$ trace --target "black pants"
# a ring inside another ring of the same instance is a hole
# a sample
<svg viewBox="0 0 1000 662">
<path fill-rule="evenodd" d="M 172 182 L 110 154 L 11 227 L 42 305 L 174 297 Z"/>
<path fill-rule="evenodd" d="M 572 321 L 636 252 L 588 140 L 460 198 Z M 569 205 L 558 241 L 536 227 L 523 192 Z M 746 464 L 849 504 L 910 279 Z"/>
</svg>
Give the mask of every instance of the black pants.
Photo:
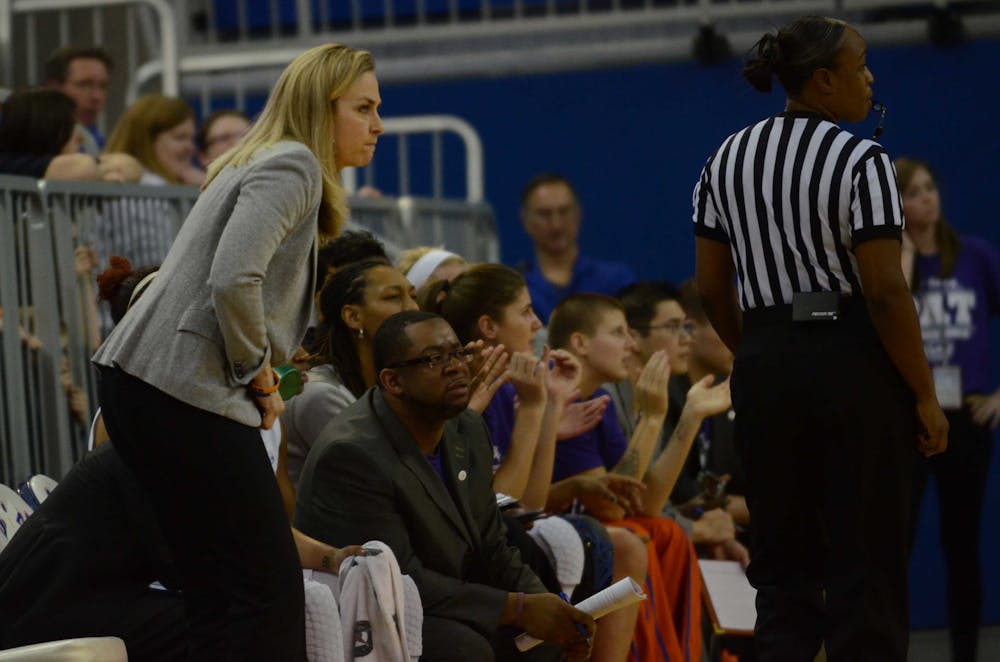
<svg viewBox="0 0 1000 662">
<path fill-rule="evenodd" d="M 920 507 L 929 473 L 933 472 L 938 488 L 940 507 L 940 539 L 947 567 L 947 600 L 953 662 L 975 662 L 982 603 L 980 543 L 983 503 L 992 447 L 992 432 L 986 427 L 973 423 L 968 409 L 947 414 L 950 425 L 948 450 L 943 454 L 927 459 L 915 453 L 914 485 L 912 500 L 913 511 L 911 541 L 916 531 Z"/>
<path fill-rule="evenodd" d="M 193 660 L 304 660 L 304 602 L 302 576 L 287 516 L 258 430 L 180 402 L 120 370 L 101 369 L 100 394 L 103 415 L 112 443 L 146 492 L 177 570 L 190 628 L 189 653 Z"/>
<path fill-rule="evenodd" d="M 151 590 L 148 584 L 163 577 L 165 558 L 158 543 L 162 539 L 150 521 L 148 503 L 112 446 L 105 445 L 81 459 L 26 522 L 0 556 L 0 649 L 76 637 L 115 636 L 124 640 L 130 660 L 174 662 L 186 658 L 187 624 L 180 596 Z"/>
<path fill-rule="evenodd" d="M 562 651 L 556 646 L 544 644 L 524 653 L 517 650 L 514 639 L 520 631 L 514 628 L 500 627 L 491 640 L 464 623 L 425 614 L 422 629 L 423 652 L 419 659 L 423 662 L 554 662 L 562 658 Z"/>
<path fill-rule="evenodd" d="M 747 502 L 751 513 L 752 560 L 747 575 L 757 590 L 756 642 L 760 660 L 812 661 L 824 640 L 829 661 L 905 661 L 908 632 L 907 534 L 912 452 L 916 442 L 914 400 L 880 345 L 862 302 L 838 322 L 795 323 L 747 315 L 732 380 L 737 443 L 748 478 Z"/>
</svg>

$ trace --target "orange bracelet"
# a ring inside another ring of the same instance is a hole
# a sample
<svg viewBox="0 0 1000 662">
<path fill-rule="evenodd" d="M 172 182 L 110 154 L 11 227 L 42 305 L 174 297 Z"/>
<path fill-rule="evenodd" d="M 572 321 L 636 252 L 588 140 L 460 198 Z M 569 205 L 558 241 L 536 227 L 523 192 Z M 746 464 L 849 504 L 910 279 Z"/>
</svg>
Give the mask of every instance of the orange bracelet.
<svg viewBox="0 0 1000 662">
<path fill-rule="evenodd" d="M 280 377 L 272 367 L 271 371 L 274 382 L 272 386 L 265 389 L 259 388 L 252 383 L 247 386 L 247 389 L 253 397 L 266 397 L 278 391 L 280 384 Z"/>
</svg>

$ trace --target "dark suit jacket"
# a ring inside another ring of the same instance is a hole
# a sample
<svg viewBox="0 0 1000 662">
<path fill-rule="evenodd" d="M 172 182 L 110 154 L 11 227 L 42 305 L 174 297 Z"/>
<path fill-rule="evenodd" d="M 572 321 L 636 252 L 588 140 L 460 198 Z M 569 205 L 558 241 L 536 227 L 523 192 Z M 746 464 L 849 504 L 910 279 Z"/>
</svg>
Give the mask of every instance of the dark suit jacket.
<svg viewBox="0 0 1000 662">
<path fill-rule="evenodd" d="M 419 589 L 425 614 L 463 622 L 489 638 L 494 635 L 509 592 L 539 593 L 546 590 L 531 570 L 522 564 L 518 551 L 508 544 L 492 486 L 492 447 L 485 424 L 480 416 L 469 409 L 447 423 L 440 447 L 448 486 L 441 480 L 377 389 L 371 389 L 323 429 L 307 456 L 298 491 L 295 526 L 306 534 L 339 547 L 378 539 L 392 547 L 403 573 L 411 576 Z"/>
</svg>

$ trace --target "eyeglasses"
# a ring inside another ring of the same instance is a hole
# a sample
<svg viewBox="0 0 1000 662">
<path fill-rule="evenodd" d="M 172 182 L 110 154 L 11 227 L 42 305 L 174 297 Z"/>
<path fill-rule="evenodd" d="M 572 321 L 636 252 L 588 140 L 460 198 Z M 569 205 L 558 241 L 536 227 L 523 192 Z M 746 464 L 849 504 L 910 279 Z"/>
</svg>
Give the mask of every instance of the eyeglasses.
<svg viewBox="0 0 1000 662">
<path fill-rule="evenodd" d="M 633 327 L 640 331 L 649 331 L 659 329 L 663 329 L 673 334 L 678 334 L 682 329 L 688 336 L 692 335 L 696 325 L 691 320 L 678 320 L 674 319 L 662 324 L 654 325 L 650 325 L 643 327 Z"/>
<path fill-rule="evenodd" d="M 443 352 L 431 354 L 411 359 L 400 361 L 386 365 L 385 367 L 394 369 L 397 368 L 413 366 L 424 366 L 431 369 L 438 368 L 450 364 L 454 359 L 463 364 L 471 363 L 476 353 L 475 348 L 463 348 L 448 352 Z"/>
</svg>

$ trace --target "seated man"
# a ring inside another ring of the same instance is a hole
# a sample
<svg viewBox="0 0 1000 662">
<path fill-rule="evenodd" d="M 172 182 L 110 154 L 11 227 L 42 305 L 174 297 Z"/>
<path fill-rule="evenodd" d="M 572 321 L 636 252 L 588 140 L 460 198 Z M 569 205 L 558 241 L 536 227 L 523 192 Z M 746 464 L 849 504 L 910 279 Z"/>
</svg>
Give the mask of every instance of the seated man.
<svg viewBox="0 0 1000 662">
<path fill-rule="evenodd" d="M 744 527 L 749 525 L 749 513 L 745 499 L 746 479 L 734 442 L 735 413 L 730 409 L 705 420 L 699 433 L 695 449 L 689 456 L 672 496 L 676 503 L 700 503 L 702 488 L 699 476 L 708 471 L 718 477 L 729 477 L 725 484 L 726 500 L 725 509 L 737 524 Z M 670 386 L 670 406 L 680 412 L 685 405 L 687 392 L 691 385 L 709 375 L 726 378 L 732 370 L 734 357 L 713 328 L 702 307 L 692 279 L 681 285 L 681 303 L 691 325 L 691 339 L 687 374 L 672 375 Z M 665 431 L 676 427 L 679 418 L 670 411 L 665 424 Z"/>
<path fill-rule="evenodd" d="M 557 659 L 563 651 L 572 659 L 586 659 L 594 629 L 593 619 L 549 593 L 508 544 L 492 486 L 492 447 L 483 419 L 467 408 L 470 395 L 469 363 L 475 350 L 464 349 L 449 324 L 438 315 L 408 310 L 394 315 L 383 323 L 374 337 L 374 360 L 379 383 L 346 409 L 322 431 L 309 452 L 300 480 L 295 523 L 303 532 L 330 544 L 343 540 L 382 540 L 392 548 L 402 572 L 411 576 L 419 588 L 424 610 L 423 660 Z M 520 656 L 513 647 L 517 627 L 551 644 Z"/>
<path fill-rule="evenodd" d="M 656 452 L 660 454 L 658 463 L 677 473 L 670 495 L 679 507 L 701 492 L 697 479 L 699 458 L 705 429 L 710 425 L 715 426 L 731 409 L 728 393 L 709 417 L 698 416 L 694 411 L 700 408 L 699 398 L 709 397 L 714 391 L 722 391 L 721 385 L 707 390 L 702 385 L 709 376 L 728 377 L 728 369 L 717 372 L 702 369 L 696 350 L 692 331 L 699 329 L 697 337 L 703 340 L 702 326 L 689 318 L 681 302 L 681 293 L 672 285 L 663 281 L 641 281 L 629 285 L 618 293 L 634 345 L 634 358 L 638 365 L 644 365 L 658 351 L 666 352 L 671 374 L 668 390 L 670 397 L 668 411 Z M 749 560 L 746 549 L 735 541 L 736 530 L 732 513 L 707 505 L 699 510 L 692 505 L 682 511 L 694 517 L 689 533 L 696 544 L 710 545 L 713 556 L 738 560 L 746 564 Z M 630 381 L 623 381 L 606 386 L 613 396 L 619 420 L 627 433 L 635 426 L 634 400 Z M 700 445 L 696 453 L 690 452 L 696 439 Z M 695 465 L 693 477 L 688 473 L 692 461 Z M 689 392 L 695 397 L 689 400 Z"/>
</svg>

